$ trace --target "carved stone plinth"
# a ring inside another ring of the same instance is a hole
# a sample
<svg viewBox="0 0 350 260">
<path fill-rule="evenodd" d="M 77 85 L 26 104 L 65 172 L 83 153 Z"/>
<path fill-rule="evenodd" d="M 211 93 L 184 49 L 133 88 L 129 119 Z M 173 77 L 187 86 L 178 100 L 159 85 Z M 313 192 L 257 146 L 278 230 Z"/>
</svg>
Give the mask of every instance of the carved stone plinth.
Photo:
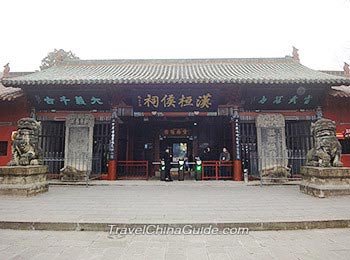
<svg viewBox="0 0 350 260">
<path fill-rule="evenodd" d="M 300 186 L 300 191 L 307 194 L 312 195 L 316 197 L 322 198 L 331 196 L 342 195 L 350 195 L 350 168 L 346 167 L 319 167 L 305 166 L 301 168 L 302 180 Z"/>
<path fill-rule="evenodd" d="M 85 181 L 87 177 L 87 171 L 81 170 L 83 171 L 77 170 L 77 169 L 70 166 L 67 166 L 60 170 L 60 179 L 63 181 Z"/>
<path fill-rule="evenodd" d="M 49 187 L 46 179 L 46 175 L 48 171 L 47 166 L 12 166 L 0 167 L 0 195 L 26 196 L 34 196 L 40 193 L 47 192 Z"/>
</svg>

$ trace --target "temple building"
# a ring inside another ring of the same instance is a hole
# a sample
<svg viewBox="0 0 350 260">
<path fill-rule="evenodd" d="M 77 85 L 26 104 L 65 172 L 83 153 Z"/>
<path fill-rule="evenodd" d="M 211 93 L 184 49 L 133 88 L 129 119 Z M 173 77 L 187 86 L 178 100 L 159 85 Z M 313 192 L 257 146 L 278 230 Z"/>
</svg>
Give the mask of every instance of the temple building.
<svg viewBox="0 0 350 260">
<path fill-rule="evenodd" d="M 30 113 L 30 107 L 24 94 L 21 88 L 11 88 L 13 87 L 6 88 L 0 83 L 0 166 L 6 165 L 11 159 L 11 133 L 17 129 L 17 121 L 21 118 L 25 117 L 29 117 Z M 5 77 L 10 78 L 26 75 L 31 72 L 9 72 L 9 64 L 5 65 L 4 73 L 0 75 L 0 79 Z"/>
<path fill-rule="evenodd" d="M 51 173 L 57 173 L 65 166 L 72 165 L 81 170 L 89 169 L 93 174 L 108 174 L 108 179 L 137 178 L 147 178 L 155 176 L 159 166 L 155 163 L 160 161 L 162 154 L 167 147 L 171 148 L 174 162 L 183 157 L 191 157 L 202 156 L 204 148 L 211 147 L 211 160 L 219 160 L 220 153 L 225 146 L 231 155 L 232 171 L 225 172 L 225 176 L 215 177 L 242 180 L 243 171 L 253 178 L 263 169 L 267 170 L 282 166 L 291 169 L 291 174 L 297 174 L 312 143 L 310 124 L 318 118 L 322 117 L 324 102 L 332 87 L 350 84 L 350 77 L 333 75 L 310 69 L 301 64 L 295 51 L 293 57 L 268 58 L 198 59 L 136 60 L 71 60 L 42 71 L 14 78 L 3 78 L 2 83 L 5 87 L 20 88 L 29 100 L 31 114 L 43 124 L 41 136 L 44 157 L 49 165 Z M 76 161 L 89 157 L 89 163 L 82 163 L 80 167 Z M 126 167 L 135 167 L 133 172 L 126 171 Z"/>
<path fill-rule="evenodd" d="M 336 122 L 336 128 L 337 136 L 342 146 L 342 160 L 345 166 L 350 167 L 350 113 L 349 115 L 350 107 L 350 85 L 343 85 L 341 86 L 332 86 L 323 105 L 324 117 L 331 119 Z M 322 71 L 322 72 L 343 77 L 350 78 L 350 73 L 349 64 L 345 63 L 342 71 Z"/>
</svg>

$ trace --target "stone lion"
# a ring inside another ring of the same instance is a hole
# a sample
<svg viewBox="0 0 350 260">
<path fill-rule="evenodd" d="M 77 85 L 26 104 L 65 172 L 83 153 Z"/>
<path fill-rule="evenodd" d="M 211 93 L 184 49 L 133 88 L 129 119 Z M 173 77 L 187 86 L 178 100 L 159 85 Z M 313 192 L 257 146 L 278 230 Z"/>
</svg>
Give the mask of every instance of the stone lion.
<svg viewBox="0 0 350 260">
<path fill-rule="evenodd" d="M 12 158 L 8 165 L 11 166 L 17 166 L 38 165 L 42 164 L 42 155 L 41 150 L 39 146 L 39 134 L 41 131 L 41 123 L 31 118 L 23 118 L 18 121 L 18 130 L 12 134 Z"/>
<path fill-rule="evenodd" d="M 336 136 L 336 126 L 334 121 L 327 119 L 321 119 L 312 124 L 311 129 L 314 139 L 315 143 L 313 148 L 308 152 L 307 156 L 307 160 L 306 164 L 309 166 L 322 167 L 342 167 L 343 165 L 340 159 L 341 150 L 341 146 Z"/>
</svg>

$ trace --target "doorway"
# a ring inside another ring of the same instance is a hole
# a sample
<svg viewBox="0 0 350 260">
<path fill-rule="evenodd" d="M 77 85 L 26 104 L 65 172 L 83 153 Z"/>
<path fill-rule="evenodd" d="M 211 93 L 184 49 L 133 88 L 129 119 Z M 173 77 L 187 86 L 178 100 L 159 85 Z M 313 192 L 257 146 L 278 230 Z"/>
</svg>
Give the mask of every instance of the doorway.
<svg viewBox="0 0 350 260">
<path fill-rule="evenodd" d="M 191 155 L 193 154 L 193 140 L 189 140 L 192 138 L 178 138 L 180 137 L 174 138 L 169 137 L 163 138 L 165 137 L 160 137 L 160 149 L 161 153 L 164 153 L 165 149 L 169 148 L 170 152 L 171 153 L 173 158 L 173 162 L 176 163 L 181 159 L 186 159 Z"/>
<path fill-rule="evenodd" d="M 179 160 L 184 160 L 185 162 L 184 175 L 184 179 L 187 180 L 193 179 L 194 177 L 192 170 L 193 156 L 192 157 L 193 151 L 193 138 L 189 137 L 168 137 L 170 136 L 164 137 L 160 136 L 160 144 L 161 158 L 163 157 L 164 153 L 167 148 L 169 149 L 172 156 L 171 175 L 174 180 L 177 180 L 179 177 L 179 163 L 178 165 Z"/>
</svg>

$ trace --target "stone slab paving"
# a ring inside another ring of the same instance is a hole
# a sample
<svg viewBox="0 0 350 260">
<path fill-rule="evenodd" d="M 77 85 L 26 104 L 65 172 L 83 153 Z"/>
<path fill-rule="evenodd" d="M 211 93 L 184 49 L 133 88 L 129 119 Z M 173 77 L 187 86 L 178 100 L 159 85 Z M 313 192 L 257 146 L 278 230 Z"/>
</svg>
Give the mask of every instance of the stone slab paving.
<svg viewBox="0 0 350 260">
<path fill-rule="evenodd" d="M 273 231 L 250 232 L 249 235 L 166 235 L 130 235 L 122 237 L 109 237 L 107 232 L 80 232 L 0 230 L 0 259 L 31 259 L 35 260 L 60 259 L 64 260 L 71 259 L 80 259 L 84 260 L 93 259 L 136 259 L 165 260 L 198 259 L 203 260 L 248 259 L 327 259 L 348 260 L 350 255 L 350 229 L 326 229 L 322 230 Z"/>
<path fill-rule="evenodd" d="M 0 221 L 64 222 L 123 223 L 203 223 L 285 221 L 350 219 L 350 196 L 340 197 L 335 197 L 320 199 L 300 193 L 298 186 L 247 186 L 241 183 L 227 182 L 177 182 L 169 183 L 145 181 L 126 182 L 118 181 L 115 185 L 102 186 L 50 186 L 49 192 L 35 197 L 24 198 L 20 197 L 0 197 Z"/>
</svg>

